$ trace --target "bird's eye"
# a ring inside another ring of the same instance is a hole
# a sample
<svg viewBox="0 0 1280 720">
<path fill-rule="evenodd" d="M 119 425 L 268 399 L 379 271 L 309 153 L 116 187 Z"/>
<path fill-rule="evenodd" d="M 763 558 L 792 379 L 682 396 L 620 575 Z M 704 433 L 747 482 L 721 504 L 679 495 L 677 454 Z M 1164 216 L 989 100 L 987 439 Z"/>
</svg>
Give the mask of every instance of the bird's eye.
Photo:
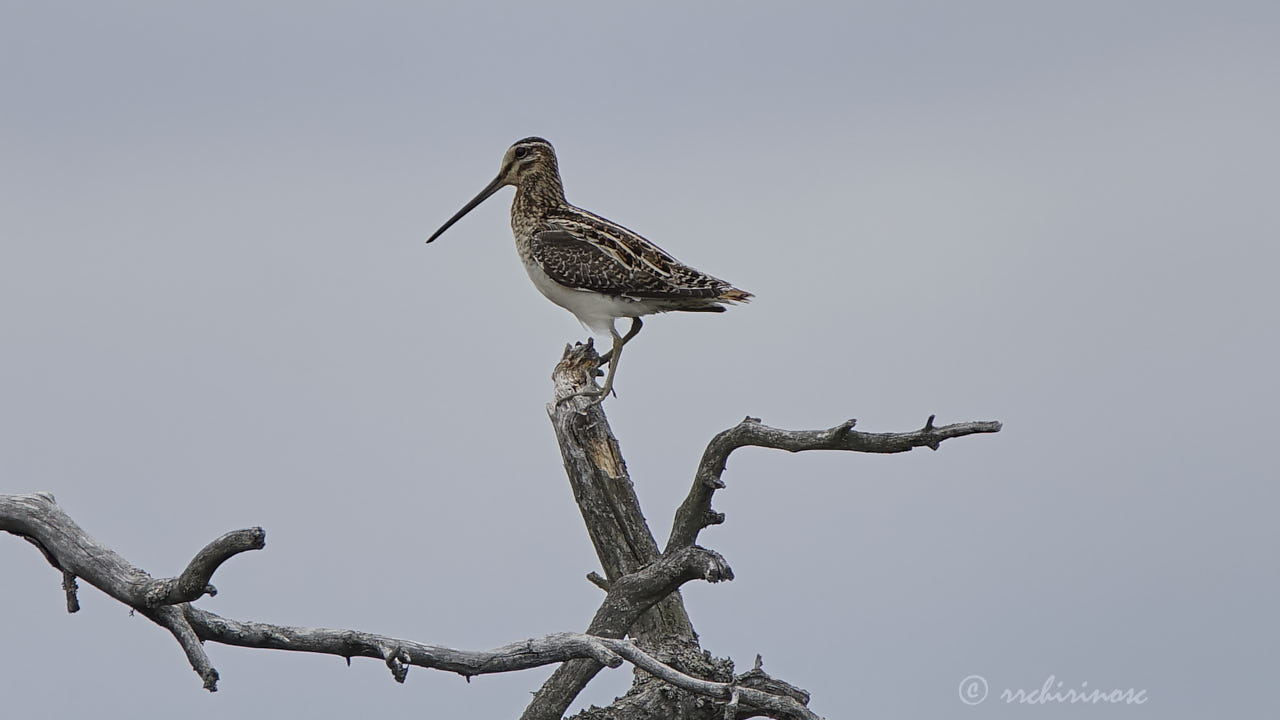
<svg viewBox="0 0 1280 720">
<path fill-rule="evenodd" d="M 527 156 L 529 152 L 529 147 L 521 146 L 516 148 L 514 152 L 514 157 L 517 159 L 521 159 Z"/>
</svg>

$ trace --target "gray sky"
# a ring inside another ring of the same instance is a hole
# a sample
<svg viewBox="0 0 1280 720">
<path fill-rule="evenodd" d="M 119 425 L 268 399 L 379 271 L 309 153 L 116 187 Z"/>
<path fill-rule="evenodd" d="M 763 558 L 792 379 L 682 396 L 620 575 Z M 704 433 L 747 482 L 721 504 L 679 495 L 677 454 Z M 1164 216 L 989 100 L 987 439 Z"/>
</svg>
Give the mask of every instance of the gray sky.
<svg viewBox="0 0 1280 720">
<path fill-rule="evenodd" d="M 686 586 L 686 601 L 706 647 L 747 667 L 759 651 L 768 670 L 812 691 L 814 709 L 829 717 L 1192 718 L 1276 715 L 1278 487 L 1270 424 L 1277 405 L 1279 9 L 1265 2 L 704 4 L 529 4 L 435 7 L 428 3 L 4 3 L 0 15 L 0 493 L 48 489 L 89 532 L 156 576 L 176 574 L 204 543 L 232 528 L 263 524 L 268 548 L 225 565 L 204 608 L 239 619 L 356 628 L 473 649 L 585 626 L 602 595 L 582 577 L 597 566 L 567 486 L 544 408 L 560 349 L 586 332 L 531 287 L 511 246 L 505 190 L 429 247 L 421 241 L 490 179 L 510 142 L 537 133 L 557 145 L 569 199 L 637 230 L 687 262 L 757 294 L 757 301 L 724 314 L 655 317 L 624 357 L 608 412 L 656 534 L 663 538 L 706 440 L 750 413 L 780 427 L 823 428 L 853 416 L 866 431 L 914 430 L 933 412 L 941 422 L 1000 418 L 1005 432 L 894 457 L 741 451 L 715 504 L 728 518 L 701 538 L 731 561 L 734 583 Z M 0 699 L 12 717 L 134 717 L 138 701 L 196 718 L 300 716 L 514 717 L 550 670 L 464 680 L 415 668 L 399 687 L 380 663 L 210 646 L 222 691 L 208 696 L 167 633 L 87 587 L 79 615 L 65 615 L 58 577 L 25 542 L 0 538 Z M 1051 674 L 1069 687 L 1146 689 L 1144 706 L 1006 706 L 999 690 L 1041 687 Z M 992 696 L 975 710 L 961 704 L 957 685 L 970 674 L 985 676 Z M 629 684 L 629 671 L 604 674 L 583 699 L 602 704 Z"/>
</svg>

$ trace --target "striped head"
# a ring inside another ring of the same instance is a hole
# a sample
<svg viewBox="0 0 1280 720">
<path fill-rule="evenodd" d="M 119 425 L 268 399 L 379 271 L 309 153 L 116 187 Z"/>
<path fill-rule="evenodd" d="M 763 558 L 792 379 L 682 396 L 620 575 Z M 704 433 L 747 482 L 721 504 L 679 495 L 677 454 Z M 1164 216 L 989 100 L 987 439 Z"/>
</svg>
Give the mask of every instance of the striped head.
<svg viewBox="0 0 1280 720">
<path fill-rule="evenodd" d="M 460 219 L 504 186 L 511 185 L 551 200 L 558 198 L 563 202 L 563 187 L 560 179 L 557 160 L 553 147 L 547 140 L 537 137 L 528 137 L 514 143 L 505 153 L 498 175 L 474 198 L 434 233 L 426 242 L 430 243 Z"/>
<path fill-rule="evenodd" d="M 503 185 L 519 186 L 525 181 L 536 176 L 550 175 L 558 178 L 559 174 L 557 159 L 552 145 L 544 139 L 537 137 L 528 137 L 514 143 L 505 153 L 499 174 Z"/>
</svg>

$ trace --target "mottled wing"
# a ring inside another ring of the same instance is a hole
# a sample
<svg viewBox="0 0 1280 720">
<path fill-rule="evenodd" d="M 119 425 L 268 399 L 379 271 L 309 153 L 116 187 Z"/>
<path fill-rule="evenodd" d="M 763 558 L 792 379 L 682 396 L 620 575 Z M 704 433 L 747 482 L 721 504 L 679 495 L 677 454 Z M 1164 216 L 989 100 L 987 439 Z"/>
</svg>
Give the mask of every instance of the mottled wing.
<svg viewBox="0 0 1280 720">
<path fill-rule="evenodd" d="M 563 230 L 582 240 L 588 241 L 630 270 L 641 270 L 652 273 L 658 277 L 674 280 L 680 270 L 691 270 L 654 244 L 632 231 L 597 215 L 578 208 L 573 208 L 551 213 L 550 220 L 555 229 Z"/>
<path fill-rule="evenodd" d="M 563 286 L 613 295 L 621 294 L 625 288 L 629 287 L 633 279 L 630 271 L 592 243 L 581 239 L 564 230 L 550 229 L 532 234 L 530 245 L 530 251 L 533 258 L 552 280 Z"/>
<path fill-rule="evenodd" d="M 564 286 L 616 296 L 639 298 L 715 298 L 726 288 L 727 284 L 685 266 L 641 239 L 642 246 L 635 250 L 592 228 L 572 223 L 555 222 L 531 237 L 530 250 L 533 257 L 552 280 Z"/>
</svg>

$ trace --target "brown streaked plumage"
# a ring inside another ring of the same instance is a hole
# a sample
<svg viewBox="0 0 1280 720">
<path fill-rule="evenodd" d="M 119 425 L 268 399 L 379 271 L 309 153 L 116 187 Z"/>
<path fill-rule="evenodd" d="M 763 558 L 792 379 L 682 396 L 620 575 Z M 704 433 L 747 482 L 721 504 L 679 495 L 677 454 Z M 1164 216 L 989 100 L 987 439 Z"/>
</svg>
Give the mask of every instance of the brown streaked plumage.
<svg viewBox="0 0 1280 720">
<path fill-rule="evenodd" d="M 529 137 L 514 143 L 505 154 L 498 176 L 426 241 L 430 243 L 480 203 L 508 184 L 517 187 L 511 210 L 511 224 L 518 252 L 534 284 L 549 300 L 569 310 L 593 332 L 610 335 L 613 342 L 605 384 L 598 392 L 600 401 L 610 392 L 623 345 L 640 331 L 642 315 L 673 311 L 724 312 L 726 304 L 747 302 L 753 295 L 686 265 L 635 232 L 566 202 L 554 148 L 543 138 Z M 632 326 L 625 336 L 618 336 L 613 320 L 623 317 L 632 318 Z"/>
</svg>

